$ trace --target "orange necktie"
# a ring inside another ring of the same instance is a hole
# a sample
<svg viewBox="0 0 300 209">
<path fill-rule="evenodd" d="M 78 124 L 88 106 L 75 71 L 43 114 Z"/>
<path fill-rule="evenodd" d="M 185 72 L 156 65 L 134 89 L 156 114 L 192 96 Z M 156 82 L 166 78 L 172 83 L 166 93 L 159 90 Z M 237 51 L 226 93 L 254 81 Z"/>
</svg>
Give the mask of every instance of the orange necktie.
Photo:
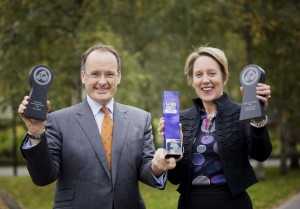
<svg viewBox="0 0 300 209">
<path fill-rule="evenodd" d="M 104 146 L 105 152 L 107 159 L 109 167 L 110 169 L 111 167 L 111 162 L 112 144 L 112 135 L 113 125 L 113 121 L 110 116 L 110 114 L 107 107 L 105 106 L 104 105 L 101 109 L 101 110 L 105 115 L 102 122 L 101 129 L 101 133 L 102 141 Z"/>
</svg>

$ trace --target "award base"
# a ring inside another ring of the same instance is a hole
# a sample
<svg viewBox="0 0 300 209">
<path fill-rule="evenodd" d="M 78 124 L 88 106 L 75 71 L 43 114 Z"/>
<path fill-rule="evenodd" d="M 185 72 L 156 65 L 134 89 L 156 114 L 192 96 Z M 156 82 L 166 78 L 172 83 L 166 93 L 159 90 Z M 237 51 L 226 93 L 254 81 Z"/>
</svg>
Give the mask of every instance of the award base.
<svg viewBox="0 0 300 209">
<path fill-rule="evenodd" d="M 183 154 L 179 155 L 168 154 L 164 157 L 166 158 L 170 158 L 172 157 L 176 159 L 177 159 Z"/>
<path fill-rule="evenodd" d="M 173 157 L 177 159 L 178 158 L 182 155 L 182 144 L 181 140 L 175 139 L 166 139 L 166 145 L 165 150 L 166 148 L 167 153 L 165 157 L 168 158 Z"/>
<path fill-rule="evenodd" d="M 28 104 L 25 111 L 23 115 L 24 117 L 34 119 L 43 121 L 46 120 L 47 116 L 47 107 L 46 98 L 46 94 L 39 94 L 41 95 L 33 94 L 31 93 L 29 96 L 30 98 L 28 102 Z"/>
</svg>

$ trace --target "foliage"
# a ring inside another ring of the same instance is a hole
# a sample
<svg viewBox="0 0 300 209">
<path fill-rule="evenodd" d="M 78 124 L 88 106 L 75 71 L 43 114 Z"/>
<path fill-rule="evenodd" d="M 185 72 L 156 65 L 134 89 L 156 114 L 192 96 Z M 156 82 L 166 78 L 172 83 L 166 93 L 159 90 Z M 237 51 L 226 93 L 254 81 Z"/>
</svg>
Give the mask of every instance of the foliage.
<svg viewBox="0 0 300 209">
<path fill-rule="evenodd" d="M 89 46 L 100 42 L 114 46 L 120 53 L 122 60 L 122 80 L 116 97 L 117 101 L 140 107 L 152 113 L 154 119 L 161 116 L 161 94 L 163 90 L 178 90 L 180 94 L 180 110 L 192 106 L 191 99 L 196 97 L 194 89 L 188 85 L 183 75 L 184 62 L 189 53 L 197 46 L 207 45 L 224 49 L 229 61 L 230 79 L 225 89 L 233 101 L 241 101 L 239 77 L 240 72 L 251 60 L 266 70 L 268 84 L 272 85 L 272 98 L 267 112 L 272 123 L 279 128 L 272 129 L 282 142 L 281 146 L 292 150 L 294 144 L 299 143 L 299 138 L 293 137 L 299 135 L 300 114 L 295 107 L 299 105 L 300 74 L 296 72 L 300 68 L 298 60 L 300 49 L 299 35 L 300 31 L 300 16 L 296 14 L 300 7 L 300 2 L 295 0 L 282 1 L 260 0 L 246 1 L 232 0 L 228 1 L 220 0 L 208 1 L 184 0 L 179 2 L 174 0 L 166 1 L 154 0 L 150 1 L 134 0 L 55 0 L 51 1 L 41 0 L 1 0 L 0 5 L 0 103 L 1 121 L 5 111 L 20 125 L 22 120 L 15 113 L 24 95 L 29 93 L 28 71 L 36 64 L 46 64 L 54 70 L 54 83 L 49 87 L 48 98 L 51 102 L 51 111 L 78 103 L 84 95 L 80 78 L 80 56 Z"/>
<path fill-rule="evenodd" d="M 8 166 L 8 165 L 12 165 L 13 155 L 13 141 L 11 133 L 11 129 L 0 129 L 0 164 Z M 17 131 L 21 134 L 18 140 L 17 144 L 20 145 L 22 140 L 25 135 L 26 132 L 23 127 L 19 127 Z M 21 157 L 21 152 L 17 151 L 17 161 L 19 165 L 24 165 L 24 160 L 22 156 Z"/>
</svg>

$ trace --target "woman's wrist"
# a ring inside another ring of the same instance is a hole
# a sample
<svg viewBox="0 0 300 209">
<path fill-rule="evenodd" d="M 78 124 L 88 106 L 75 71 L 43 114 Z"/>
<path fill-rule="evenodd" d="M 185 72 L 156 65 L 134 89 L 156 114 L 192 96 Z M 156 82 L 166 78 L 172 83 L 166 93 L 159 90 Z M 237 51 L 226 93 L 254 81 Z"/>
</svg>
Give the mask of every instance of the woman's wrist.
<svg viewBox="0 0 300 209">
<path fill-rule="evenodd" d="M 268 117 L 266 116 L 264 117 L 266 118 L 260 121 L 251 120 L 250 123 L 250 125 L 257 128 L 261 128 L 265 126 L 266 125 L 268 121 Z"/>
</svg>

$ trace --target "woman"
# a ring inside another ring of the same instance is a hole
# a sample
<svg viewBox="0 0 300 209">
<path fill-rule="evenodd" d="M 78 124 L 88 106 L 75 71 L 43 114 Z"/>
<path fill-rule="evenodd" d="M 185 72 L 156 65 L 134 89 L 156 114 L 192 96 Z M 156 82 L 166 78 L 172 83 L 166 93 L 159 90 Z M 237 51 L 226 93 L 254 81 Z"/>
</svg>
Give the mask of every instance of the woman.
<svg viewBox="0 0 300 209">
<path fill-rule="evenodd" d="M 251 209 L 252 205 L 251 201 L 246 191 L 248 187 L 257 182 L 254 171 L 249 162 L 248 156 L 261 162 L 267 159 L 271 153 L 272 147 L 266 126 L 267 116 L 264 120 L 245 123 L 239 121 L 241 105 L 231 101 L 223 90 L 228 80 L 228 62 L 226 56 L 220 49 L 209 47 L 200 47 L 188 56 L 185 67 L 185 73 L 189 84 L 193 86 L 199 98 L 193 100 L 194 106 L 188 109 L 181 111 L 180 118 L 180 123 L 182 124 L 184 155 L 177 163 L 175 168 L 168 171 L 168 180 L 174 184 L 179 184 L 178 191 L 180 194 L 178 205 L 178 209 L 219 209 L 223 208 L 236 209 Z M 269 85 L 259 83 L 256 89 L 257 93 L 257 99 L 261 101 L 265 109 L 268 107 L 268 98 L 270 98 L 271 90 Z M 164 126 L 164 122 L 161 118 L 158 130 L 162 133 Z"/>
</svg>

